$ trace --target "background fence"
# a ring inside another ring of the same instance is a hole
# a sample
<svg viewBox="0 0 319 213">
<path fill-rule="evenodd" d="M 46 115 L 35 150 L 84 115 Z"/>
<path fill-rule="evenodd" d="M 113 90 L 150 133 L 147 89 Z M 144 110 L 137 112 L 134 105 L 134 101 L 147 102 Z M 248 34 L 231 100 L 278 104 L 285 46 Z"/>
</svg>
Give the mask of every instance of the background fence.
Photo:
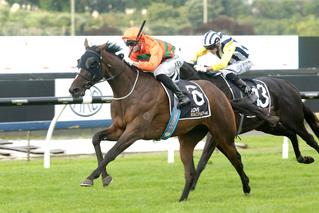
<svg viewBox="0 0 319 213">
<path fill-rule="evenodd" d="M 64 94 L 68 94 L 67 88 L 69 87 L 70 83 L 75 76 L 75 73 L 31 74 L 0 74 L 0 131 L 33 130 L 47 130 L 57 110 L 57 104 L 69 104 L 71 108 L 65 111 L 66 116 L 70 114 L 70 120 L 64 119 L 58 122 L 56 128 L 90 128 L 103 127 L 111 123 L 108 106 L 100 106 L 104 103 L 110 103 L 112 95 L 109 88 L 106 92 L 98 88 L 90 94 L 84 98 L 74 99 L 70 97 L 56 97 L 60 90 L 63 90 Z M 309 106 L 313 111 L 319 112 L 319 101 L 317 100 L 319 91 L 319 69 L 301 69 L 297 70 L 267 70 L 249 71 L 241 77 L 250 77 L 254 78 L 263 76 L 280 78 L 288 80 L 296 86 L 300 91 L 303 98 L 306 99 L 305 104 Z M 104 83 L 99 86 L 107 88 L 107 83 Z M 84 112 L 86 110 L 91 112 Z"/>
<path fill-rule="evenodd" d="M 75 77 L 75 73 L 60 73 L 56 75 L 52 74 L 33 75 L 33 74 L 2 75 L 0 87 L 0 131 L 15 131 L 48 130 L 45 141 L 44 160 L 44 168 L 50 168 L 50 147 L 49 142 L 53 134 L 54 128 L 65 129 L 72 128 L 92 128 L 105 127 L 111 124 L 111 119 L 101 119 L 105 115 L 95 116 L 103 106 L 95 106 L 98 104 L 110 103 L 112 100 L 112 96 L 105 96 L 98 88 L 94 88 L 90 93 L 82 98 L 62 97 L 56 97 L 57 87 L 62 87 L 56 84 L 58 80 L 65 86 L 61 89 L 67 91 L 69 85 L 63 82 L 70 82 Z M 314 111 L 319 111 L 319 95 L 319 91 L 317 83 L 319 80 L 319 70 L 307 69 L 302 70 L 258 71 L 251 71 L 246 73 L 243 77 L 256 77 L 265 76 L 285 79 L 291 82 L 300 90 L 301 96 Z M 67 113 L 72 113 L 78 117 L 84 117 L 89 119 L 83 120 L 74 119 L 66 121 L 58 121 L 63 111 L 66 109 L 67 105 L 70 106 L 80 105 L 80 108 L 74 107 Z M 168 144 L 168 162 L 174 162 L 174 147 Z M 288 158 L 288 142 L 285 138 L 283 145 L 283 158 Z M 63 108 L 57 109 L 55 105 L 63 105 Z M 88 105 L 89 113 L 85 110 L 85 105 Z M 101 96 L 94 96 L 97 92 Z M 44 94 L 49 96 L 39 96 Z"/>
</svg>

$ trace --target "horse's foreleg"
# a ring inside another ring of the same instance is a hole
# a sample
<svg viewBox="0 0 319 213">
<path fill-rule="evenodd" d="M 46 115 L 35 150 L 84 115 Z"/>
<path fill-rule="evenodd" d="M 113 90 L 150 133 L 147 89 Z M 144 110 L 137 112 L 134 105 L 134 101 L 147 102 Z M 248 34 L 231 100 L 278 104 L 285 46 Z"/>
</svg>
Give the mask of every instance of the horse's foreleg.
<svg viewBox="0 0 319 213">
<path fill-rule="evenodd" d="M 103 186 L 107 186 L 112 180 L 111 176 L 107 174 L 106 170 L 106 167 L 108 163 L 112 161 L 121 153 L 138 139 L 141 139 L 141 130 L 139 129 L 135 129 L 131 130 L 127 128 L 120 137 L 114 146 L 106 153 L 104 157 L 100 162 L 98 166 L 82 183 L 88 183 L 92 182 L 92 186 L 93 184 L 93 180 L 99 177 L 100 174 L 104 172 L 102 171 L 105 170 L 106 177 L 103 177 L 102 182 L 103 180 Z"/>
<path fill-rule="evenodd" d="M 99 164 L 103 159 L 103 157 L 100 144 L 102 139 L 106 136 L 105 133 L 105 131 L 101 131 L 97 133 L 93 136 L 92 141 L 92 143 L 94 147 L 97 159 L 98 164 L 99 166 Z M 102 170 L 102 178 L 105 178 L 107 175 L 106 170 L 104 167 Z"/>
<path fill-rule="evenodd" d="M 264 110 L 259 108 L 255 105 L 250 103 L 246 103 L 246 101 L 244 100 L 239 100 L 235 101 L 231 101 L 231 104 L 234 110 L 238 111 L 236 112 L 241 112 L 245 114 L 253 114 L 255 115 L 260 119 L 265 121 L 272 127 L 278 126 L 277 125 L 280 119 L 279 117 L 274 115 L 270 115 L 268 116 Z"/>
<path fill-rule="evenodd" d="M 92 143 L 94 147 L 97 159 L 97 160 L 99 166 L 100 162 L 103 160 L 103 157 L 100 144 L 101 142 L 101 140 L 106 139 L 112 141 L 117 140 L 120 134 L 113 125 L 111 126 L 105 130 L 98 132 L 94 135 L 92 139 Z M 87 179 L 81 183 L 81 184 L 79 185 L 88 187 L 93 185 L 93 181 L 89 179 Z M 105 167 L 101 169 L 102 177 L 102 182 L 108 175 L 105 168 Z M 94 178 L 98 178 L 98 175 L 97 177 Z"/>
<path fill-rule="evenodd" d="M 101 140 L 103 139 L 105 135 L 105 130 L 98 132 L 94 135 L 92 139 L 92 143 L 94 147 L 97 159 L 98 165 L 103 159 L 103 157 L 100 145 Z M 81 186 L 88 187 L 93 186 L 93 180 L 87 178 L 87 179 L 81 182 L 80 185 Z M 102 180 L 105 177 L 107 177 L 107 173 L 105 168 L 103 168 L 102 171 Z M 94 178 L 98 178 L 98 175 L 97 177 Z"/>
<path fill-rule="evenodd" d="M 191 189 L 194 190 L 198 181 L 199 177 L 201 173 L 205 168 L 207 164 L 207 163 L 215 149 L 216 145 L 211 135 L 212 134 L 207 134 L 207 139 L 199 161 L 197 167 L 194 179 L 193 178 Z"/>
</svg>

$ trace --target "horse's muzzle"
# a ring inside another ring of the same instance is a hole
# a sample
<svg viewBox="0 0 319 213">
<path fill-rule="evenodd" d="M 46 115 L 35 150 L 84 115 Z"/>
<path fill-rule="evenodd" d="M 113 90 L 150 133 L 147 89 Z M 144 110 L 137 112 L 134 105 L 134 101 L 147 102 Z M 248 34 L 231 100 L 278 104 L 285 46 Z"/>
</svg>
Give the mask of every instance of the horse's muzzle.
<svg viewBox="0 0 319 213">
<path fill-rule="evenodd" d="M 79 89 L 81 88 L 74 87 L 70 87 L 69 91 L 72 96 L 72 97 L 76 98 L 81 97 L 85 95 L 84 90 Z"/>
</svg>

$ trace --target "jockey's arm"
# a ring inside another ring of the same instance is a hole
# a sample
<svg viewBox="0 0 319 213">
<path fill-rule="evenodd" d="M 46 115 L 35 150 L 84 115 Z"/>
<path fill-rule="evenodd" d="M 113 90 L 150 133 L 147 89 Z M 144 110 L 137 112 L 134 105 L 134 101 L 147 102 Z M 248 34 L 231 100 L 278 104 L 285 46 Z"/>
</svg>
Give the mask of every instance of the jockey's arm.
<svg viewBox="0 0 319 213">
<path fill-rule="evenodd" d="M 196 54 L 194 58 L 191 60 L 194 62 L 196 62 L 198 59 L 200 57 L 207 54 L 208 52 L 208 50 L 206 48 L 202 47 Z"/>
<path fill-rule="evenodd" d="M 163 57 L 163 51 L 159 44 L 156 42 L 154 42 L 150 49 L 150 55 L 151 55 L 149 60 L 147 61 L 139 61 L 135 63 L 137 67 L 145 71 L 152 72 L 157 68 L 162 61 Z"/>
<path fill-rule="evenodd" d="M 136 62 L 138 61 L 137 56 L 138 55 L 134 52 L 132 52 L 129 58 L 133 61 Z"/>
<path fill-rule="evenodd" d="M 219 62 L 220 63 L 217 63 L 208 68 L 208 71 L 218 71 L 223 69 L 227 67 L 230 60 L 235 51 L 236 47 L 233 43 L 233 41 L 231 41 L 227 44 L 226 44 L 223 50 L 224 53 L 221 58 Z"/>
</svg>

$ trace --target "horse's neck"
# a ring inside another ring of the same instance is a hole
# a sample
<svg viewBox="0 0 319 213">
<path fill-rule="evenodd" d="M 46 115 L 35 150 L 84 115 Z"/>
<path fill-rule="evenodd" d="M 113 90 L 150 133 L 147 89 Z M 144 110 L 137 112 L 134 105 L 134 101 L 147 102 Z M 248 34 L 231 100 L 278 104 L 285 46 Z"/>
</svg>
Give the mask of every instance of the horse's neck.
<svg viewBox="0 0 319 213">
<path fill-rule="evenodd" d="M 109 84 L 113 92 L 113 97 L 116 98 L 121 98 L 125 97 L 131 93 L 134 89 L 135 83 L 137 76 L 137 72 L 139 71 L 129 70 L 132 69 L 127 66 L 125 66 L 122 68 L 126 70 L 119 70 L 119 72 L 122 72 L 113 79 L 108 81 Z"/>
</svg>

